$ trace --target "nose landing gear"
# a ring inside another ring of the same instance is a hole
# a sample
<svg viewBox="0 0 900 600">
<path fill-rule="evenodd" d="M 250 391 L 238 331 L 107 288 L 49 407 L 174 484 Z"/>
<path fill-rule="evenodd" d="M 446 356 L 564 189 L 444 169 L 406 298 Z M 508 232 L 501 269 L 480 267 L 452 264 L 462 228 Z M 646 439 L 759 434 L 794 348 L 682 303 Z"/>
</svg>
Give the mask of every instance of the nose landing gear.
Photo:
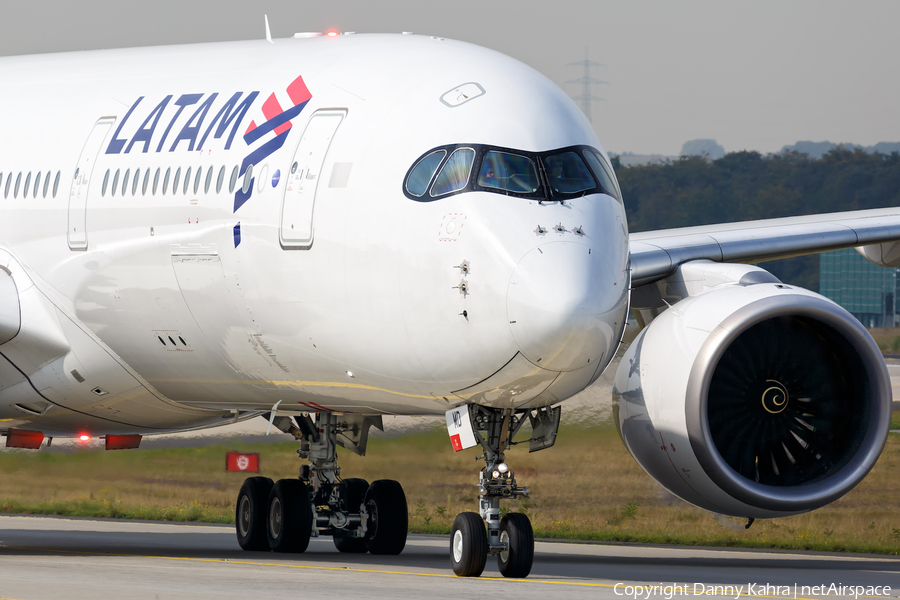
<svg viewBox="0 0 900 600">
<path fill-rule="evenodd" d="M 236 509 L 236 528 L 239 545 L 245 550 L 271 550 L 279 552 L 305 552 L 312 536 L 332 535 L 335 546 L 342 553 L 399 554 L 405 548 L 408 525 L 408 511 L 406 498 L 400 483 L 390 480 L 378 480 L 369 485 L 364 479 L 341 479 L 335 446 L 341 445 L 361 455 L 365 455 L 368 432 L 372 424 L 381 429 L 380 418 L 317 412 L 315 421 L 307 415 L 298 416 L 296 425 L 292 417 L 275 417 L 271 423 L 302 442 L 297 454 L 312 464 L 301 466 L 299 479 L 284 479 L 275 483 L 265 477 L 251 477 L 245 481 L 239 493 Z"/>
<path fill-rule="evenodd" d="M 533 528 L 527 515 L 520 513 L 509 513 L 501 518 L 500 500 L 528 497 L 528 488 L 519 488 L 514 475 L 505 462 L 505 451 L 524 422 L 526 414 L 531 421 L 533 432 L 530 448 L 534 451 L 553 446 L 561 415 L 559 408 L 540 409 L 533 413 L 514 414 L 511 409 L 493 409 L 480 406 L 469 405 L 469 418 L 476 441 L 484 449 L 484 454 L 476 459 L 486 461 L 479 475 L 479 513 L 469 512 L 458 514 L 451 530 L 450 555 L 452 569 L 458 576 L 477 577 L 483 572 L 488 555 L 496 556 L 501 574 L 511 578 L 524 578 L 531 572 L 534 556 L 534 541 Z"/>
</svg>

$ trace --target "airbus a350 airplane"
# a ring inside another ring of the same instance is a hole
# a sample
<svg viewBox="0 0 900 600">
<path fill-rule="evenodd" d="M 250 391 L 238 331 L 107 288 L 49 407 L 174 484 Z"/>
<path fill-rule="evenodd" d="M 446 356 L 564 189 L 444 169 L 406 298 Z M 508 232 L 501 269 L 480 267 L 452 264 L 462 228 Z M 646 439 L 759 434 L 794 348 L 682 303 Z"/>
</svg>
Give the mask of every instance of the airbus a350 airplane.
<svg viewBox="0 0 900 600">
<path fill-rule="evenodd" d="M 749 518 L 793 515 L 831 503 L 862 481 L 884 446 L 890 419 L 891 387 L 881 355 L 865 329 L 845 310 L 815 293 L 781 283 L 754 261 L 848 247 L 885 266 L 900 265 L 900 210 L 886 209 L 628 235 L 622 197 L 607 156 L 585 118 L 561 90 L 531 68 L 493 51 L 425 35 L 297 35 L 294 39 L 4 58 L 0 62 L 0 425 L 8 447 L 39 448 L 45 436 L 103 436 L 109 449 L 138 447 L 142 435 L 214 426 L 262 414 L 298 440 L 304 464 L 297 479 L 248 478 L 235 504 L 238 542 L 246 550 L 304 551 L 311 536 L 330 535 L 341 552 L 400 553 L 407 538 L 407 501 L 398 482 L 340 478 L 335 445 L 363 454 L 369 429 L 385 415 L 446 415 L 453 449 L 482 446 L 479 510 L 457 516 L 451 538 L 451 564 L 457 575 L 478 576 L 492 554 L 507 577 L 525 577 L 531 569 L 534 537 L 527 516 L 513 512 L 500 519 L 500 501 L 527 495 L 505 462 L 504 451 L 525 422 L 531 422 L 530 450 L 553 446 L 563 401 L 597 380 L 620 346 L 629 309 L 642 327 L 615 374 L 615 417 L 628 450 L 648 473 L 677 496 L 713 512 Z"/>
</svg>

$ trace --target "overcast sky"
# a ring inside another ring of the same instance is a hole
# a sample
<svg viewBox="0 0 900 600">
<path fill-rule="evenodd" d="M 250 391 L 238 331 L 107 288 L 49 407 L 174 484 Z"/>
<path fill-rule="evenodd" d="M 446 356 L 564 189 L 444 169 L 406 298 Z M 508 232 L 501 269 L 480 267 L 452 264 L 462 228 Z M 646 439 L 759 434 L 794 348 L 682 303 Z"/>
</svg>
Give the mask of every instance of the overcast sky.
<svg viewBox="0 0 900 600">
<path fill-rule="evenodd" d="M 612 152 L 677 154 L 685 140 L 713 137 L 729 151 L 747 149 L 770 152 L 800 140 L 847 142 L 870 145 L 880 141 L 900 141 L 900 32 L 900 2 L 891 0 L 867 2 L 758 0 L 753 2 L 691 1 L 505 0 L 501 1 L 323 0 L 93 0 L 65 1 L 29 0 L 5 3 L 0 24 L 0 55 L 259 38 L 264 36 L 263 14 L 268 14 L 273 37 L 287 37 L 298 31 L 415 32 L 463 40 L 499 50 L 536 68 L 573 95 L 580 93 L 580 86 L 564 83 L 582 76 L 581 69 L 566 64 L 583 59 L 586 47 L 592 59 L 608 65 L 594 71 L 594 76 L 611 84 L 596 87 L 594 94 L 607 100 L 593 105 L 593 123 L 605 147 Z"/>
</svg>

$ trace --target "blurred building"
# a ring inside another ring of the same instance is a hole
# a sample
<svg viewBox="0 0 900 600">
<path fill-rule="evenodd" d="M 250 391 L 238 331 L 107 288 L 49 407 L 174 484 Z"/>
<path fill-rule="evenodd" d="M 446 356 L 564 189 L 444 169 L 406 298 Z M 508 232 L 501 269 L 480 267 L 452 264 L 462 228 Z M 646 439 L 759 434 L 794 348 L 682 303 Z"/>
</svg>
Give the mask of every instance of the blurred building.
<svg viewBox="0 0 900 600">
<path fill-rule="evenodd" d="M 820 285 L 819 293 L 833 300 L 855 316 L 867 328 L 898 326 L 897 296 L 897 276 L 899 269 L 880 267 L 868 261 L 852 248 L 820 254 Z"/>
</svg>

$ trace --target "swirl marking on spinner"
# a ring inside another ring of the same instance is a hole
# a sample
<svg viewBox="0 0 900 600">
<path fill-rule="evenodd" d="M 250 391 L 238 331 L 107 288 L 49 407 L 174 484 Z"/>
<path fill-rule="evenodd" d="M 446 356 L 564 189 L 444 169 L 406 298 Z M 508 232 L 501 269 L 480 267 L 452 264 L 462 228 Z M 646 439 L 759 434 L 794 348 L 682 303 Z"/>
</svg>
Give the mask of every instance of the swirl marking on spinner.
<svg viewBox="0 0 900 600">
<path fill-rule="evenodd" d="M 769 385 L 762 395 L 762 405 L 765 410 L 772 414 L 776 414 L 780 413 L 787 407 L 789 399 L 789 395 L 785 386 L 776 380 L 768 380 L 765 382 Z"/>
</svg>

